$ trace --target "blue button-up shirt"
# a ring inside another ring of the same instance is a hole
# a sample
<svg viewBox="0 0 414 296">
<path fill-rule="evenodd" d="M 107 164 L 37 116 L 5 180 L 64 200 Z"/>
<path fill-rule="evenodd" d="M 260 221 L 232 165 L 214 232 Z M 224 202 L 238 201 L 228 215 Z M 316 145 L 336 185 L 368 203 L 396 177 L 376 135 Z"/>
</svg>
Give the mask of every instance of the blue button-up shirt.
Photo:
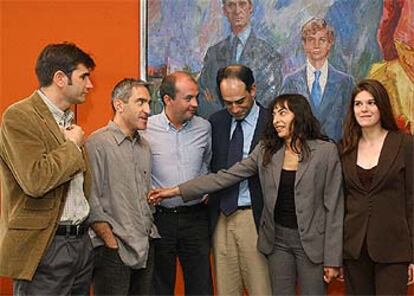
<svg viewBox="0 0 414 296">
<path fill-rule="evenodd" d="M 165 112 L 149 117 L 147 130 L 141 134 L 150 142 L 152 158 L 152 184 L 154 188 L 175 186 L 198 176 L 208 173 L 212 153 L 211 148 L 211 127 L 209 122 L 201 117 L 195 116 L 189 121 L 184 124 L 181 128 L 177 129 L 168 119 Z M 201 202 L 201 195 L 199 199 L 184 203 L 180 197 L 176 197 L 162 201 L 161 205 L 167 207 L 185 206 L 192 205 Z"/>
<path fill-rule="evenodd" d="M 253 137 L 256 127 L 259 115 L 259 108 L 255 101 L 249 113 L 246 117 L 242 122 L 243 136 L 244 140 L 243 149 L 243 158 L 247 158 L 249 154 L 252 141 Z M 239 191 L 238 206 L 242 206 L 251 205 L 251 198 L 249 189 L 248 184 L 248 180 L 245 180 L 239 183 Z M 230 135 L 230 139 L 236 127 L 236 121 L 233 117 L 232 122 Z"/>
</svg>

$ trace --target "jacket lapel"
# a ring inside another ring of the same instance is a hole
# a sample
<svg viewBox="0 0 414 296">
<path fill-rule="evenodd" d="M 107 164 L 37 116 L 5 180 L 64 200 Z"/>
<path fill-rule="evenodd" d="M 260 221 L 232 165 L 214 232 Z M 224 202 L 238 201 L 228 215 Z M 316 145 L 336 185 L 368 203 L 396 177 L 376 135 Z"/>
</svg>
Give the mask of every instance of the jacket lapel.
<svg viewBox="0 0 414 296">
<path fill-rule="evenodd" d="M 215 57 L 219 65 L 227 65 L 228 63 L 231 59 L 232 58 L 230 36 L 224 40 L 224 41 L 218 51 L 218 55 Z"/>
<path fill-rule="evenodd" d="M 316 141 L 308 141 L 308 145 L 310 150 L 309 154 L 307 157 L 303 157 L 302 161 L 299 162 L 298 169 L 296 174 L 295 183 L 295 188 L 296 188 L 307 169 L 309 165 L 310 161 L 313 156 L 313 152 L 316 148 L 317 144 L 318 145 Z"/>
<path fill-rule="evenodd" d="M 255 60 L 253 54 L 254 56 L 254 51 L 256 47 L 256 39 L 255 35 L 252 30 L 246 42 L 246 43 L 240 56 L 239 63 L 244 64 L 249 64 L 246 62 Z"/>
<path fill-rule="evenodd" d="M 38 115 L 43 121 L 46 127 L 52 134 L 58 142 L 60 144 L 64 144 L 65 140 L 64 136 L 54 118 L 50 111 L 39 95 L 35 92 L 32 97 L 33 106 L 36 111 Z"/>
<path fill-rule="evenodd" d="M 271 165 L 271 170 L 273 179 L 275 186 L 275 191 L 272 195 L 271 208 L 274 209 L 275 207 L 277 198 L 281 172 L 283 165 L 285 149 L 284 147 L 280 149 L 272 156 Z"/>
<path fill-rule="evenodd" d="M 357 171 L 357 148 L 351 152 L 347 155 L 343 157 L 342 161 L 343 169 L 345 173 L 344 174 L 350 182 L 352 182 L 355 187 L 359 188 L 359 190 L 363 191 L 367 191 L 367 190 L 362 184 L 358 176 Z"/>
<path fill-rule="evenodd" d="M 319 118 L 324 118 L 329 117 L 329 114 L 332 110 L 332 97 L 334 97 L 339 93 L 337 88 L 341 85 L 340 84 L 338 80 L 338 77 L 331 65 L 328 65 L 328 69 L 327 80 L 320 105 L 318 109 L 319 109 L 319 114 L 321 117 Z"/>
<path fill-rule="evenodd" d="M 394 132 L 389 132 L 386 137 L 383 144 L 380 155 L 376 172 L 374 176 L 371 188 L 376 188 L 377 186 L 389 172 L 391 167 L 395 160 L 395 159 L 400 152 L 402 145 L 401 146 L 403 137 L 399 134 Z"/>
</svg>

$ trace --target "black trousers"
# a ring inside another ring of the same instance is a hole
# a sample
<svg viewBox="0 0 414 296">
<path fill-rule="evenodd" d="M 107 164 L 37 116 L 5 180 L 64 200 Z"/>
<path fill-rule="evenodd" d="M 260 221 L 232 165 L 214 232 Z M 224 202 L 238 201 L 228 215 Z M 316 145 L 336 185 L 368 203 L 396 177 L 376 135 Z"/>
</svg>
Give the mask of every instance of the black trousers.
<svg viewBox="0 0 414 296">
<path fill-rule="evenodd" d="M 408 267 L 409 263 L 379 263 L 375 262 L 371 259 L 367 250 L 366 243 L 363 244 L 360 256 L 357 260 L 345 259 L 344 262 L 345 289 L 347 295 L 407 295 Z"/>
<path fill-rule="evenodd" d="M 108 247 L 103 246 L 95 248 L 95 265 L 93 275 L 93 279 L 94 295 L 152 295 L 152 278 L 153 272 L 154 250 L 151 242 L 147 262 L 147 267 L 140 269 L 133 269 L 123 263 L 119 255 L 117 250 L 106 248 Z"/>
<path fill-rule="evenodd" d="M 156 295 L 174 295 L 174 291 L 176 278 L 176 261 L 178 257 L 181 264 L 183 271 L 186 295 L 213 295 L 209 253 L 210 245 L 208 231 L 208 223 L 207 208 L 198 206 L 191 206 L 183 212 L 166 211 L 166 209 L 158 208 L 154 216 L 158 230 L 162 238 L 154 240 L 155 252 L 154 287 L 154 291 Z"/>
</svg>

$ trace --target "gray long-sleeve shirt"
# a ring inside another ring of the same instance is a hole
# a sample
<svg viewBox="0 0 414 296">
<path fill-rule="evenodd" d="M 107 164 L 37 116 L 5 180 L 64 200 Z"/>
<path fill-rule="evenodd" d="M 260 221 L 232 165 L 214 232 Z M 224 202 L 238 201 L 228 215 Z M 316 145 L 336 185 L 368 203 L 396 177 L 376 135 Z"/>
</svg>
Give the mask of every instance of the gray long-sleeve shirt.
<svg viewBox="0 0 414 296">
<path fill-rule="evenodd" d="M 90 223 L 101 221 L 107 222 L 111 226 L 118 243 L 120 257 L 125 264 L 133 268 L 141 268 L 146 267 L 149 247 L 149 239 L 159 237 L 157 230 L 153 222 L 152 209 L 147 202 L 147 195 L 151 185 L 151 154 L 148 142 L 137 134 L 134 138 L 127 137 L 112 121 L 105 127 L 100 129 L 93 133 L 85 144 L 89 157 L 93 178 L 93 182 L 90 202 L 91 206 Z M 91 231 L 92 242 L 95 247 L 103 244 L 102 240 Z"/>
</svg>

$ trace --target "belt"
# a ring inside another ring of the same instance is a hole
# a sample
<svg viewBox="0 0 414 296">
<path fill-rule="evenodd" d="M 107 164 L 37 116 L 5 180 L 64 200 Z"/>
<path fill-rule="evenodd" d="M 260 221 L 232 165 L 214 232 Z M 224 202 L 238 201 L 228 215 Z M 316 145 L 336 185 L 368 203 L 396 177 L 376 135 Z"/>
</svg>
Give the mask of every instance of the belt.
<svg viewBox="0 0 414 296">
<path fill-rule="evenodd" d="M 83 224 L 78 224 L 80 225 L 59 225 L 55 234 L 56 235 L 63 235 L 69 237 L 78 237 L 86 233 L 89 227 Z"/>
<path fill-rule="evenodd" d="M 172 214 L 191 213 L 199 211 L 206 209 L 206 205 L 203 203 L 199 203 L 194 205 L 188 206 L 182 206 L 174 207 L 170 208 L 162 206 L 156 206 L 157 212 Z"/>
<path fill-rule="evenodd" d="M 247 205 L 243 206 L 239 206 L 238 205 L 237 210 L 243 210 L 252 209 L 252 206 L 250 205 Z"/>
</svg>

